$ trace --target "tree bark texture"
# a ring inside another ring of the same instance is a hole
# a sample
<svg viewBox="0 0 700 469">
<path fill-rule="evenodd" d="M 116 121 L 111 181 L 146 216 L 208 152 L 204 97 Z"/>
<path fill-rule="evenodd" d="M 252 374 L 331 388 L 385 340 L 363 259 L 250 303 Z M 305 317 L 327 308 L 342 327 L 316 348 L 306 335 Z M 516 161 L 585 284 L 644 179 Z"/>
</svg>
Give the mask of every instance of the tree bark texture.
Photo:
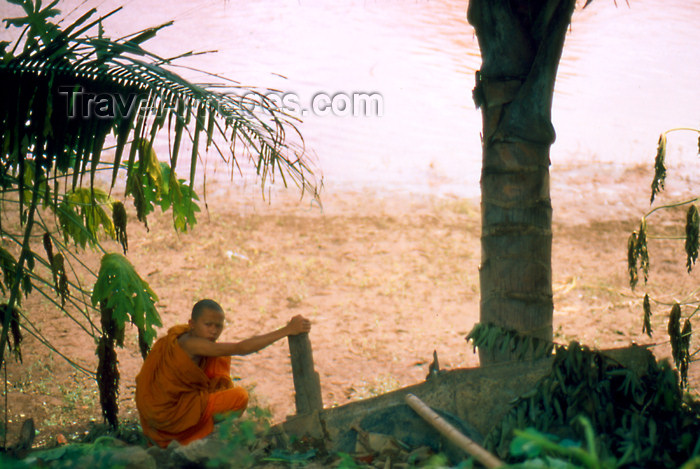
<svg viewBox="0 0 700 469">
<path fill-rule="evenodd" d="M 481 204 L 482 216 L 480 283 L 481 293 L 480 320 L 543 339 L 551 340 L 553 307 L 551 262 L 552 222 L 549 176 L 549 150 L 556 137 L 550 116 L 556 74 L 566 34 L 576 0 L 470 0 L 467 19 L 474 26 L 481 50 L 482 66 L 476 75 L 475 104 L 481 108 L 483 121 L 482 144 Z M 507 359 L 508 356 L 482 352 L 480 356 L 482 364 Z"/>
</svg>

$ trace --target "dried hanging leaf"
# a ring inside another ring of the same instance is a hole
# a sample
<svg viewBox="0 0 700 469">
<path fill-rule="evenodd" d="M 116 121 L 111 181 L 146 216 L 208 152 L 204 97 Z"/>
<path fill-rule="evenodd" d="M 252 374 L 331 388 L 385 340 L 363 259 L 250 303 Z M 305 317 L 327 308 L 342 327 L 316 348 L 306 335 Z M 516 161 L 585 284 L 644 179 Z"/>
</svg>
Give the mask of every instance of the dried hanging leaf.
<svg viewBox="0 0 700 469">
<path fill-rule="evenodd" d="M 690 341 L 692 333 L 692 327 L 689 319 L 686 319 L 681 333 L 679 354 L 680 358 L 679 370 L 681 378 L 681 387 L 686 389 L 688 382 L 688 370 L 690 359 Z"/>
<path fill-rule="evenodd" d="M 677 367 L 680 363 L 680 358 L 681 356 L 680 351 L 682 346 L 681 339 L 682 338 L 680 325 L 681 309 L 679 304 L 675 302 L 669 315 L 668 332 L 672 349 L 672 356 Z"/>
<path fill-rule="evenodd" d="M 685 248 L 687 259 L 686 267 L 688 272 L 691 272 L 693 264 L 694 264 L 698 256 L 698 249 L 700 229 L 700 216 L 697 207 L 692 204 L 688 210 L 685 231 L 686 231 Z"/>
<path fill-rule="evenodd" d="M 124 205 L 118 201 L 113 203 L 112 208 L 112 219 L 114 224 L 117 241 L 122 245 L 123 253 L 126 254 L 128 249 L 128 240 L 126 227 L 127 223 L 127 216 Z"/>
<path fill-rule="evenodd" d="M 689 352 L 690 346 L 690 341 L 692 333 L 692 326 L 689 319 L 684 320 L 684 325 L 681 334 L 681 346 L 684 351 Z"/>
<path fill-rule="evenodd" d="M 628 270 L 630 279 L 629 283 L 632 290 L 633 290 L 638 282 L 637 254 L 637 233 L 635 230 L 630 236 L 628 240 Z"/>
<path fill-rule="evenodd" d="M 65 302 L 67 298 L 69 293 L 68 282 L 67 276 L 64 269 L 61 274 L 59 278 L 58 289 L 61 297 L 61 301 L 62 307 L 65 306 Z"/>
<path fill-rule="evenodd" d="M 21 333 L 20 324 L 20 317 L 18 308 L 13 308 L 12 313 L 10 324 L 10 337 L 12 337 L 13 343 L 12 349 L 16 359 L 22 363 L 21 345 L 23 338 Z"/>
<path fill-rule="evenodd" d="M 116 343 L 121 347 L 123 347 L 125 327 L 124 321 L 118 321 L 114 315 L 114 308 L 108 307 L 104 301 L 99 302 L 101 316 L 100 316 L 103 333 L 108 339 Z"/>
<path fill-rule="evenodd" d="M 9 330 L 7 346 L 9 351 L 14 354 L 16 360 L 22 363 L 21 345 L 23 338 L 20 327 L 20 316 L 19 311 L 16 307 L 9 310 L 8 304 L 2 304 L 0 307 L 0 323 L 4 325 L 5 317 L 8 313 L 10 315 L 9 322 Z"/>
<path fill-rule="evenodd" d="M 64 258 L 61 253 L 58 253 L 53 256 L 51 268 L 55 286 L 56 289 L 61 298 L 62 306 L 64 306 L 69 293 L 67 276 L 65 271 Z"/>
<path fill-rule="evenodd" d="M 641 219 L 639 231 L 637 237 L 635 250 L 636 254 L 640 261 L 640 267 L 643 273 L 645 285 L 648 279 L 649 265 L 649 258 L 647 244 L 647 229 L 646 218 Z"/>
<path fill-rule="evenodd" d="M 103 335 L 98 342 L 97 353 L 99 359 L 97 371 L 97 379 L 103 416 L 108 423 L 115 429 L 118 425 L 118 403 L 119 383 L 120 377 L 118 369 L 118 361 L 113 342 Z"/>
<path fill-rule="evenodd" d="M 143 358 L 144 360 L 150 351 L 150 345 L 145 336 L 143 330 L 139 328 L 138 331 L 138 339 L 139 349 Z"/>
<path fill-rule="evenodd" d="M 29 250 L 25 252 L 25 263 L 26 267 L 23 271 L 21 278 L 21 287 L 26 297 L 28 297 L 31 292 L 33 288 L 32 278 L 30 274 L 33 270 L 35 265 L 35 261 L 33 251 Z M 19 297 L 18 298 L 18 304 L 19 302 Z"/>
<path fill-rule="evenodd" d="M 666 152 L 666 134 L 662 133 L 659 138 L 654 166 L 655 174 L 651 186 L 651 199 L 650 203 L 653 203 L 656 195 L 664 189 L 666 174 L 665 158 Z"/>
<path fill-rule="evenodd" d="M 14 281 L 14 276 L 16 269 L 16 261 L 12 255 L 8 251 L 1 247 L 0 248 L 0 268 L 3 274 L 3 281 L 0 285 L 0 289 L 4 295 L 11 287 Z"/>
<path fill-rule="evenodd" d="M 645 295 L 643 302 L 643 309 L 644 313 L 643 326 L 642 332 L 647 334 L 651 339 L 652 335 L 652 329 L 650 320 L 652 315 L 650 304 L 650 300 L 648 294 Z"/>
<path fill-rule="evenodd" d="M 49 264 L 52 264 L 53 260 L 53 247 L 50 234 L 47 231 L 43 236 L 43 245 L 45 250 L 47 254 L 47 258 L 49 262 Z"/>
</svg>

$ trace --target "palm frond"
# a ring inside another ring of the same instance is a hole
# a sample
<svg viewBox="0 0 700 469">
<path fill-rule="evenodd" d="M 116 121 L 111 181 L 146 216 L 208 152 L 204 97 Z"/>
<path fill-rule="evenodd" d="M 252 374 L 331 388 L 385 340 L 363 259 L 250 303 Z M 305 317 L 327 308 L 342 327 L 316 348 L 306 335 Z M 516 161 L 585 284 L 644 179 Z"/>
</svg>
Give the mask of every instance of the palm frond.
<svg viewBox="0 0 700 469">
<path fill-rule="evenodd" d="M 73 187 L 79 185 L 83 174 L 89 174 L 91 186 L 98 166 L 108 164 L 113 167 L 113 187 L 125 148 L 136 139 L 146 138 L 152 142 L 164 127 L 174 132 L 176 138 L 170 142 L 170 168 L 175 172 L 184 133 L 193 145 L 189 180 L 191 188 L 203 146 L 212 147 L 228 162 L 238 164 L 238 155 L 232 153 L 237 141 L 243 144 L 243 153 L 249 156 L 263 185 L 280 176 L 285 186 L 290 179 L 303 191 L 317 192 L 311 169 L 303 156 L 303 140 L 294 126 L 294 120 L 260 92 L 244 93 L 244 87 L 220 84 L 198 85 L 185 80 L 169 68 L 170 62 L 146 51 L 141 44 L 170 23 L 118 40 L 85 36 L 102 18 L 81 27 L 95 13 L 91 10 L 63 31 L 50 22 L 44 31 L 33 26 L 20 54 L 0 59 L 0 79 L 5 84 L 0 91 L 0 130 L 7 172 L 15 173 L 22 170 L 26 158 L 34 159 L 46 171 L 56 170 L 73 175 Z M 116 140 L 116 152 L 113 161 L 104 161 L 102 153 L 110 132 Z M 20 26 L 30 20 L 5 20 L 8 25 Z M 129 168 L 133 165 L 134 148 L 130 149 Z M 292 143 L 287 140 L 289 130 L 296 134 Z M 45 16 L 54 11 L 44 9 L 41 14 Z"/>
</svg>

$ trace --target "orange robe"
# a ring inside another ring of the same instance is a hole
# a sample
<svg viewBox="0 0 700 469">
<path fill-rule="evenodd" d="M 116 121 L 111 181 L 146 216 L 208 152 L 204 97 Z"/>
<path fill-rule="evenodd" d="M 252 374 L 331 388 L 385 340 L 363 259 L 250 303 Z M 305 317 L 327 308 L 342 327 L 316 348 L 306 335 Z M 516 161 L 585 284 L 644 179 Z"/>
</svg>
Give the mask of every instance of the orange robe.
<svg viewBox="0 0 700 469">
<path fill-rule="evenodd" d="M 213 431 L 213 415 L 218 413 L 246 409 L 249 396 L 244 388 L 234 386 L 229 374 L 230 366 L 230 357 L 207 357 L 203 368 L 198 367 L 187 353 L 179 346 L 178 338 L 188 330 L 188 325 L 178 325 L 169 329 L 167 336 L 157 340 L 144 362 L 137 378 L 135 398 L 144 434 L 161 447 L 165 447 L 173 440 L 185 444 L 208 435 Z"/>
</svg>

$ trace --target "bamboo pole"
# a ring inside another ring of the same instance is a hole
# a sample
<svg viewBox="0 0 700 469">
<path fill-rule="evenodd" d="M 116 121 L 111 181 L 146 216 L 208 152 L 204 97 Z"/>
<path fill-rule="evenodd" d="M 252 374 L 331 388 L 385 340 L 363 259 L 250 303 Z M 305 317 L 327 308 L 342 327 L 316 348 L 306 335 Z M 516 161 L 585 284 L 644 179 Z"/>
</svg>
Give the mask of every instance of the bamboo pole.
<svg viewBox="0 0 700 469">
<path fill-rule="evenodd" d="M 405 396 L 405 402 L 423 419 L 437 430 L 450 441 L 472 456 L 487 468 L 498 468 L 504 466 L 504 463 L 495 456 L 469 438 L 464 435 L 435 412 L 421 400 L 413 394 L 410 393 Z"/>
</svg>

